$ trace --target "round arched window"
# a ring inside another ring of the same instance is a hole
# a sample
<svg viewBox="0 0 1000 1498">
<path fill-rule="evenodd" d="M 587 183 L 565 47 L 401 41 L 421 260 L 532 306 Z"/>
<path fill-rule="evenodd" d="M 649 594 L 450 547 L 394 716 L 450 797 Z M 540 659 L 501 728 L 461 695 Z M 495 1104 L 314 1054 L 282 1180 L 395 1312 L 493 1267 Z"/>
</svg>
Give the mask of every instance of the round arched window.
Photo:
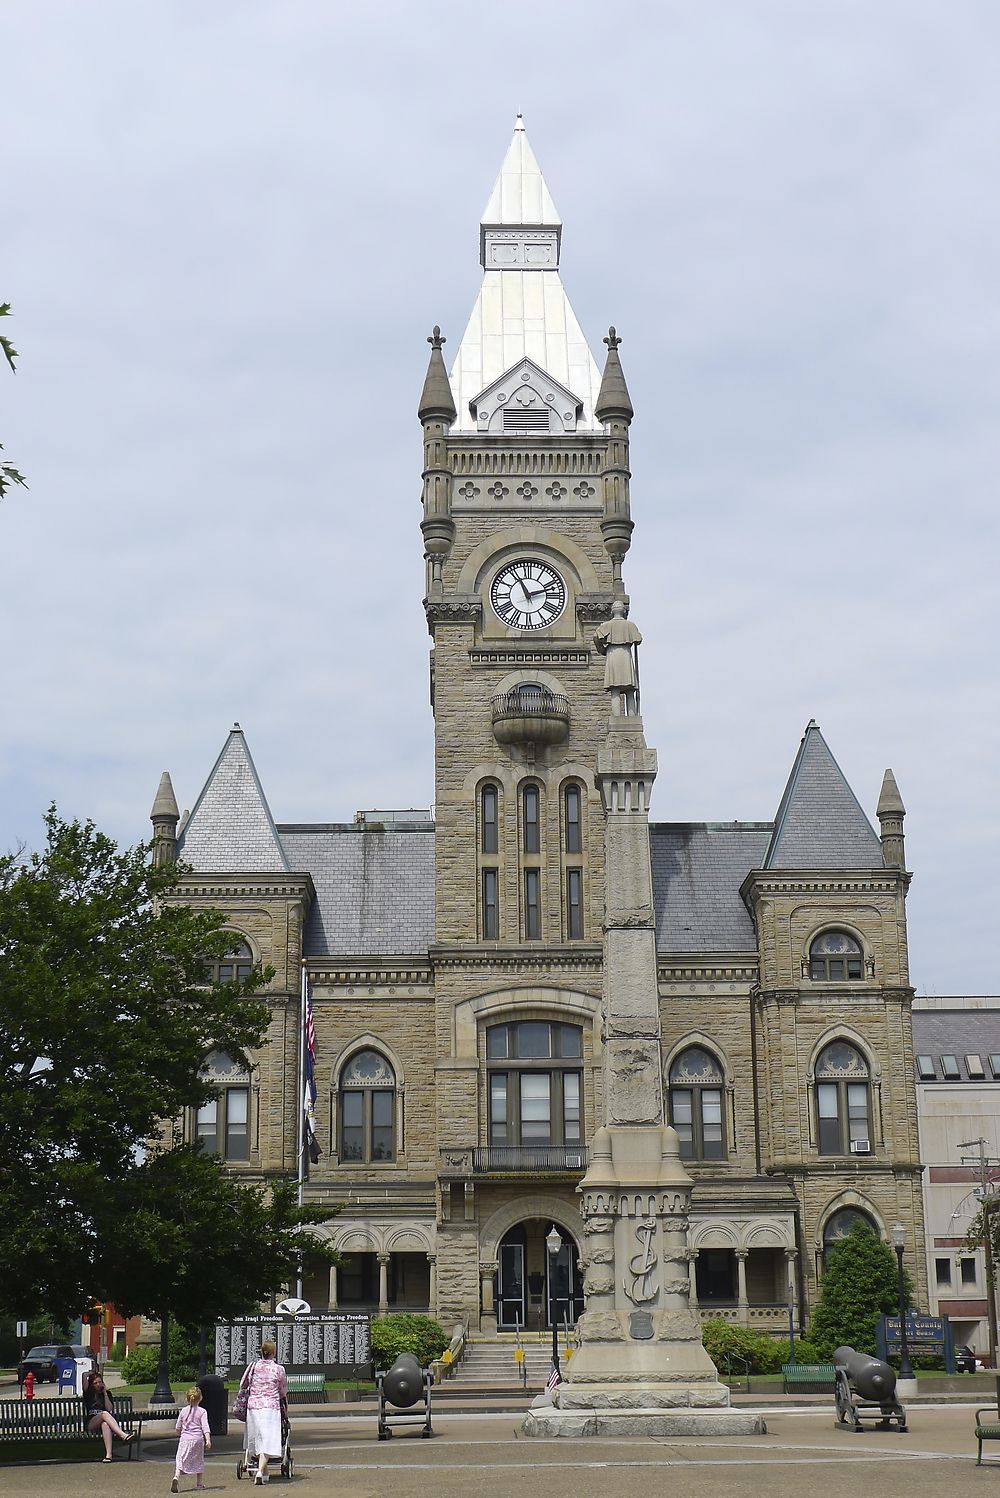
<svg viewBox="0 0 1000 1498">
<path fill-rule="evenodd" d="M 860 945 L 853 937 L 842 931 L 828 931 L 815 938 L 810 947 L 810 975 L 813 980 L 824 981 L 841 981 L 847 979 L 861 979 L 863 975 L 863 955 Z"/>
<path fill-rule="evenodd" d="M 372 1049 L 357 1052 L 342 1069 L 340 1080 L 340 1157 L 342 1161 L 392 1161 L 396 1155 L 395 1122 L 396 1079 L 392 1066 L 382 1054 Z"/>
<path fill-rule="evenodd" d="M 819 1153 L 827 1155 L 871 1153 L 870 1086 L 869 1066 L 859 1050 L 845 1041 L 835 1041 L 826 1047 L 818 1058 L 815 1070 Z"/>
<path fill-rule="evenodd" d="M 723 1100 L 724 1076 L 718 1061 L 706 1050 L 700 1047 L 689 1047 L 676 1057 L 670 1068 L 668 1081 L 669 1089 L 670 1120 L 679 1137 L 681 1157 L 700 1160 L 723 1159 L 726 1155 Z"/>
<path fill-rule="evenodd" d="M 848 1236 L 856 1226 L 862 1226 L 878 1236 L 878 1230 L 872 1218 L 864 1211 L 854 1208 L 844 1208 L 830 1215 L 823 1229 L 823 1257 L 825 1263 L 831 1249 Z"/>
</svg>

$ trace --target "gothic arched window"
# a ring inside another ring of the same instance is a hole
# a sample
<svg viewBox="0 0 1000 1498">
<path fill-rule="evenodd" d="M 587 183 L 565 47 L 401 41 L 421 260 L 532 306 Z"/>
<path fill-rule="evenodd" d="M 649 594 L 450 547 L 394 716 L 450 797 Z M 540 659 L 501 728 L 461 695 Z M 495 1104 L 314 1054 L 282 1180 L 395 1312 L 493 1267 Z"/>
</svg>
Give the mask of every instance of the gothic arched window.
<svg viewBox="0 0 1000 1498">
<path fill-rule="evenodd" d="M 823 1233 L 823 1262 L 826 1263 L 831 1249 L 850 1234 L 855 1227 L 861 1226 L 878 1236 L 878 1230 L 874 1221 L 866 1212 L 855 1208 L 842 1208 L 830 1216 L 824 1226 Z"/>
<path fill-rule="evenodd" d="M 377 1162 L 394 1160 L 396 1153 L 395 1123 L 396 1109 L 396 1078 L 392 1066 L 382 1054 L 371 1048 L 356 1053 L 342 1069 L 340 1077 L 340 1160 L 354 1162 Z"/>
<path fill-rule="evenodd" d="M 812 980 L 827 981 L 841 981 L 847 979 L 861 979 L 863 975 L 863 954 L 858 942 L 844 931 L 827 931 L 815 939 L 810 946 L 810 976 Z"/>
<path fill-rule="evenodd" d="M 725 1159 L 726 1155 L 723 1100 L 724 1094 L 724 1076 L 718 1061 L 702 1047 L 689 1047 L 676 1057 L 670 1068 L 668 1081 L 671 1122 L 679 1137 L 681 1158 L 701 1160 Z"/>
<path fill-rule="evenodd" d="M 871 1149 L 870 1073 L 867 1062 L 858 1049 L 846 1041 L 838 1040 L 827 1046 L 819 1056 L 815 1070 L 819 1153 L 825 1155 L 856 1153 L 869 1153 Z"/>
</svg>

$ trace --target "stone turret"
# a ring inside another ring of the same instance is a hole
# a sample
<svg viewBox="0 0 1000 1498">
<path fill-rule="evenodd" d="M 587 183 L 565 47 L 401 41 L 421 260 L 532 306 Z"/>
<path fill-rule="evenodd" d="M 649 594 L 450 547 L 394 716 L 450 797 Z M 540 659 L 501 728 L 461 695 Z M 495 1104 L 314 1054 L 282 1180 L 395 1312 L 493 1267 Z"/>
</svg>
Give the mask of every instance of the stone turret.
<svg viewBox="0 0 1000 1498">
<path fill-rule="evenodd" d="M 905 810 L 892 770 L 886 769 L 877 807 L 884 861 L 887 867 L 905 868 L 904 837 L 903 825 Z"/>
<path fill-rule="evenodd" d="M 454 540 L 455 528 L 451 515 L 451 477 L 447 462 L 447 432 L 457 415 L 451 387 L 441 350 L 445 340 L 436 324 L 429 338 L 431 352 L 418 409 L 418 417 L 424 428 L 423 505 L 424 515 L 421 525 L 427 569 L 427 595 L 432 596 L 441 592 L 441 564 L 450 551 Z"/>
<path fill-rule="evenodd" d="M 153 831 L 153 864 L 159 866 L 174 862 L 176 858 L 177 828 L 179 812 L 169 772 L 163 771 L 150 815 Z"/>
<path fill-rule="evenodd" d="M 633 525 L 630 515 L 629 427 L 634 414 L 618 352 L 621 341 L 612 325 L 605 341 L 608 351 L 595 411 L 596 418 L 605 424 L 608 440 L 603 480 L 604 488 L 604 513 L 601 527 L 605 548 L 613 562 L 615 593 L 624 595 L 624 587 L 621 574 L 622 562 L 631 544 Z"/>
</svg>

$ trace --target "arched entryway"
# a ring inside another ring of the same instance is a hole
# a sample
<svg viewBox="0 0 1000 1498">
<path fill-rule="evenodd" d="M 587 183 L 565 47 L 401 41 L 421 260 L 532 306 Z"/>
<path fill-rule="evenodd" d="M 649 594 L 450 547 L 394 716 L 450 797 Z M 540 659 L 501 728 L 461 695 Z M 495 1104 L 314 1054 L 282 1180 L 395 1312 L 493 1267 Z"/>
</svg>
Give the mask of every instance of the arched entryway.
<svg viewBox="0 0 1000 1498">
<path fill-rule="evenodd" d="M 532 1218 L 517 1223 L 504 1234 L 498 1246 L 494 1297 L 498 1331 L 550 1330 L 553 1316 L 558 1326 L 574 1326 L 583 1309 L 582 1274 L 578 1266 L 579 1250 L 576 1241 L 564 1228 L 558 1228 L 563 1244 L 552 1266 L 545 1239 L 552 1226 L 550 1219 Z"/>
</svg>

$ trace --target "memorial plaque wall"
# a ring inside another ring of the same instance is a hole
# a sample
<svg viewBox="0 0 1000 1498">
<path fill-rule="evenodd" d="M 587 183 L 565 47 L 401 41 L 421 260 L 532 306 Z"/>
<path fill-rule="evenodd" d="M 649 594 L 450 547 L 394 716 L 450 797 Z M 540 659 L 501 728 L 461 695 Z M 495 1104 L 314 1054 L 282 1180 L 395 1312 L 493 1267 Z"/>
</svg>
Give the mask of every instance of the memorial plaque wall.
<svg viewBox="0 0 1000 1498">
<path fill-rule="evenodd" d="M 370 1368 L 370 1317 L 369 1313 L 329 1312 L 277 1320 L 263 1316 L 238 1318 L 216 1324 L 215 1371 L 222 1378 L 237 1375 L 259 1355 L 262 1342 L 273 1341 L 277 1348 L 277 1360 L 290 1372 L 323 1370 L 331 1376 L 351 1376 L 357 1369 Z"/>
</svg>

